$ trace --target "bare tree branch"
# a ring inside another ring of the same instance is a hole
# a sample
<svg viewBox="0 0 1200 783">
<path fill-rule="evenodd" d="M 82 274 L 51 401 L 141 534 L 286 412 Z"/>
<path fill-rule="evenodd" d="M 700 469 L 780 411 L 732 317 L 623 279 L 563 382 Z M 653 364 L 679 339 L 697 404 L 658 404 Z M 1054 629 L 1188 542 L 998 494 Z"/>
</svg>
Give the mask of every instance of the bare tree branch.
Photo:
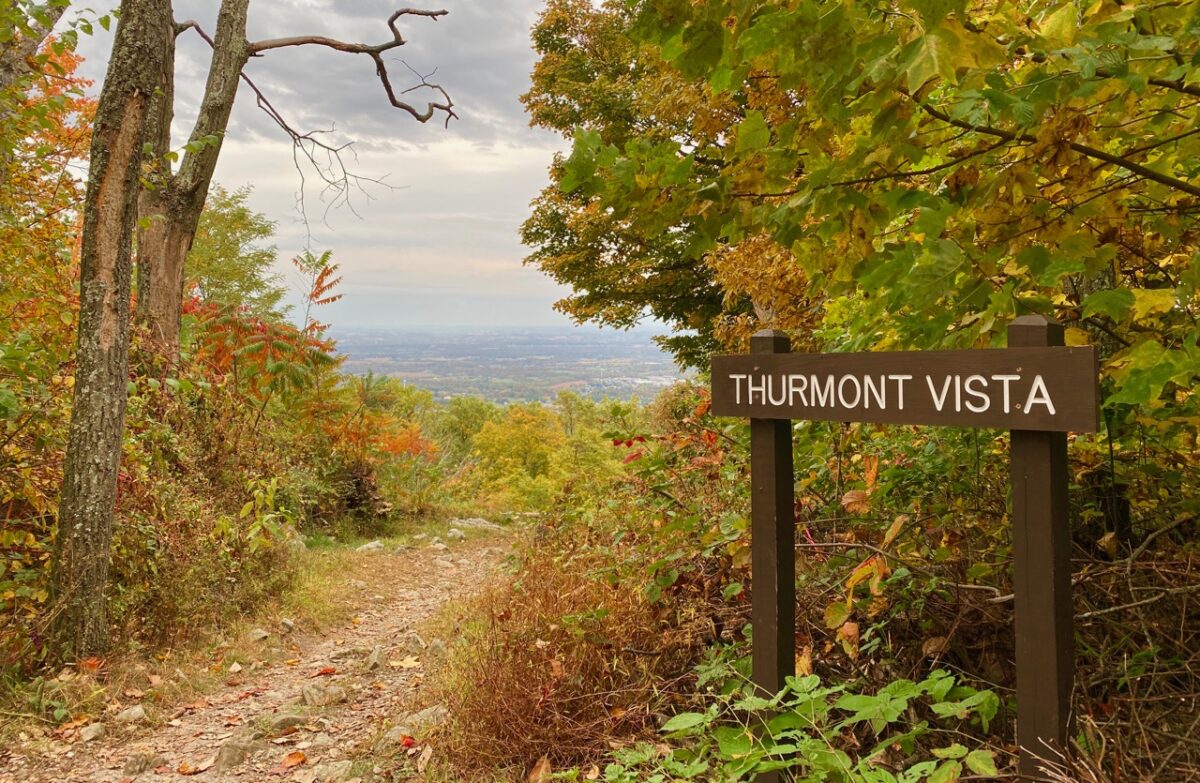
<svg viewBox="0 0 1200 783">
<path fill-rule="evenodd" d="M 250 56 L 258 56 L 263 52 L 275 49 L 308 45 L 322 46 L 346 53 L 367 55 L 374 61 L 377 73 L 391 105 L 408 113 L 419 122 L 428 122 L 438 111 L 445 112 L 447 127 L 451 118 L 457 118 L 450 95 L 439 85 L 428 82 L 424 76 L 417 85 L 397 93 L 392 84 L 383 55 L 390 50 L 403 46 L 406 42 L 396 24 L 400 17 L 408 15 L 422 16 L 435 20 L 448 14 L 448 10 L 426 10 L 406 8 L 393 12 L 387 23 L 393 35 L 392 40 L 376 45 L 347 42 L 323 36 L 297 36 L 264 40 L 251 43 L 249 47 Z M 441 95 L 442 100 L 427 102 L 425 109 L 421 110 L 398 97 L 418 89 L 428 89 Z"/>
</svg>

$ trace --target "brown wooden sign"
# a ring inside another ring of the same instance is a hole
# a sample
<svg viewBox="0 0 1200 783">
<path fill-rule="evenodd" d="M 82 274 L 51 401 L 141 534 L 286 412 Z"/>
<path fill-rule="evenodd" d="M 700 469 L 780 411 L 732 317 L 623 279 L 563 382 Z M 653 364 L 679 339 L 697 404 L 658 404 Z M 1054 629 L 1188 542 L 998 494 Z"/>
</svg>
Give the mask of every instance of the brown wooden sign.
<svg viewBox="0 0 1200 783">
<path fill-rule="evenodd" d="M 1097 361 L 1091 347 L 1064 347 L 1062 326 L 1041 316 L 1022 316 L 1008 327 L 1008 349 L 909 353 L 791 354 L 786 334 L 766 330 L 752 337 L 750 355 L 715 357 L 712 366 L 712 410 L 715 414 L 751 418 L 751 472 L 753 679 L 766 695 L 779 692 L 795 669 L 795 508 L 791 419 L 1005 428 L 1011 430 L 1010 462 L 1012 501 L 1014 607 L 1017 676 L 1019 775 L 1022 780 L 1046 780 L 1040 759 L 1053 758 L 1068 746 L 1074 661 L 1066 431 L 1093 432 L 1098 428 Z M 758 783 L 782 783 L 786 776 L 778 771 L 760 775 Z"/>
<path fill-rule="evenodd" d="M 712 364 L 712 410 L 717 415 L 770 419 L 816 420 L 1055 431 L 1094 432 L 1098 429 L 1097 367 L 1094 349 L 1090 347 L 1042 347 L 929 352 L 743 355 L 714 357 Z"/>
</svg>

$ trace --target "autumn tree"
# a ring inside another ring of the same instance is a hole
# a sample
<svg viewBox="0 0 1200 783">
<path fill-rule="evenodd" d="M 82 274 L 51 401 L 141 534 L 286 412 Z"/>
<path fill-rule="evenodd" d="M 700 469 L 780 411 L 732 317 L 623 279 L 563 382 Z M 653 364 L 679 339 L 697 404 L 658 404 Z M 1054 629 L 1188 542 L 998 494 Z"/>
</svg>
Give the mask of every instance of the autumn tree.
<svg viewBox="0 0 1200 783">
<path fill-rule="evenodd" d="M 107 648 L 106 591 L 118 470 L 124 426 L 129 343 L 131 252 L 143 155 L 143 142 L 153 96 L 167 64 L 166 45 L 172 31 L 169 0 L 123 0 L 112 53 L 95 116 L 84 210 L 80 274 L 80 311 L 73 405 L 61 497 L 53 581 L 56 604 L 55 629 L 63 654 L 85 655 Z"/>
<path fill-rule="evenodd" d="M 585 210 L 621 226 L 633 245 L 670 235 L 696 269 L 710 269 L 727 297 L 743 289 L 754 299 L 790 293 L 803 309 L 788 318 L 814 318 L 810 331 L 827 348 L 999 344 L 1007 321 L 1024 312 L 1046 313 L 1070 323 L 1069 340 L 1103 345 L 1113 414 L 1163 399 L 1177 425 L 1186 419 L 1176 392 L 1193 384 L 1197 363 L 1197 171 L 1198 14 L 1195 4 L 1139 6 L 1037 2 L 1028 13 L 1004 3 L 908 2 L 893 8 L 820 2 L 691 3 L 659 0 L 621 6 L 634 47 L 625 70 L 653 60 L 680 88 L 660 90 L 659 111 L 622 137 L 577 112 L 574 148 L 557 178 L 560 192 L 549 197 L 574 204 L 570 214 L 579 221 Z M 576 80 L 559 79 L 548 87 L 557 102 L 582 106 Z M 647 269 L 640 253 L 620 251 L 605 264 L 631 274 Z M 564 36 L 565 44 L 595 58 L 587 35 Z M 747 326 L 776 325 L 780 315 L 767 306 Z M 554 212 L 539 204 L 531 223 L 552 219 Z"/>
<path fill-rule="evenodd" d="M 437 116 L 454 117 L 453 103 L 442 88 L 423 79 L 417 85 L 400 91 L 393 85 L 384 55 L 407 43 L 397 24 L 405 16 L 417 16 L 436 20 L 449 12 L 442 10 L 400 9 L 386 20 L 391 37 L 380 44 L 346 42 L 319 35 L 289 37 L 249 42 L 245 34 L 250 0 L 223 0 L 212 37 L 193 20 L 174 24 L 175 35 L 193 31 L 210 44 L 212 51 L 206 86 L 195 123 L 181 153 L 171 149 L 171 125 L 174 114 L 174 68 L 166 69 L 151 111 L 152 131 L 147 139 L 154 163 L 141 199 L 137 265 L 138 285 L 137 317 L 157 343 L 162 357 L 171 362 L 177 357 L 186 257 L 193 243 L 240 83 L 246 83 L 255 93 L 258 103 L 295 145 L 298 155 L 315 165 L 326 182 L 344 194 L 354 179 L 341 165 L 340 148 L 327 145 L 318 135 L 295 130 L 242 70 L 249 59 L 273 50 L 312 45 L 370 58 L 390 104 L 423 123 Z M 407 94 L 419 88 L 433 92 L 434 98 L 422 106 L 407 102 Z M 318 162 L 319 154 L 334 162 L 332 167 Z M 174 62 L 174 38 L 166 55 Z"/>
<path fill-rule="evenodd" d="M 674 327 L 679 333 L 666 341 L 684 362 L 699 366 L 714 346 L 712 329 L 724 310 L 722 292 L 709 269 L 689 247 L 696 233 L 688 226 L 692 219 L 655 218 L 652 204 L 644 217 L 655 225 L 637 225 L 624 213 L 605 208 L 596 197 L 576 187 L 579 173 L 569 173 L 559 158 L 551 167 L 551 183 L 535 201 L 533 213 L 521 228 L 522 241 L 532 249 L 526 261 L 574 290 L 555 307 L 576 320 L 627 328 L 649 315 Z M 655 148 L 665 144 L 690 148 L 702 166 L 719 161 L 720 134 L 732 120 L 721 107 L 712 107 L 700 87 L 685 80 L 633 37 L 635 19 L 620 2 L 609 2 L 598 8 L 587 0 L 550 0 L 533 30 L 532 40 L 539 57 L 532 76 L 532 87 L 522 98 L 533 124 L 569 137 L 586 130 L 619 150 L 629 143 Z M 732 310 L 746 310 L 747 301 L 728 302 Z"/>
</svg>

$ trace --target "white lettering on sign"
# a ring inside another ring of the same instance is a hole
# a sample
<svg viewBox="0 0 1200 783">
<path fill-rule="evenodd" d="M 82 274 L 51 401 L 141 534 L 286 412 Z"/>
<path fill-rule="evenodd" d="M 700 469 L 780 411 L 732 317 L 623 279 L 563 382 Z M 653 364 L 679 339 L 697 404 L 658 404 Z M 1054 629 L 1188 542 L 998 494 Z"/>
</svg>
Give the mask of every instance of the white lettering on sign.
<svg viewBox="0 0 1200 783">
<path fill-rule="evenodd" d="M 846 374 L 792 374 L 746 373 L 727 376 L 734 382 L 734 403 L 779 406 L 783 405 L 822 408 L 905 410 L 907 384 L 915 376 L 904 374 L 868 375 Z M 1043 406 L 1050 415 L 1056 415 L 1056 407 L 1043 376 L 1038 374 L 1027 380 L 1020 374 L 986 375 L 974 374 L 965 376 L 955 375 L 925 375 L 924 379 L 929 401 L 934 411 L 941 412 L 952 407 L 955 412 L 986 413 L 995 407 L 1007 414 L 1015 410 L 1028 414 L 1037 406 Z M 1024 402 L 1013 403 L 1014 394 L 1024 391 Z"/>
</svg>

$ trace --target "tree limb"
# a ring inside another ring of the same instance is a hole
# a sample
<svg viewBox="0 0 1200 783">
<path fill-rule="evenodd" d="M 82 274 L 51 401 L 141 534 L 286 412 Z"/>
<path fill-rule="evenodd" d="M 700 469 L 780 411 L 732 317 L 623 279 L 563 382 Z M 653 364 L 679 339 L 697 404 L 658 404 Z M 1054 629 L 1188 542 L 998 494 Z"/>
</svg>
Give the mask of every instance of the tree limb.
<svg viewBox="0 0 1200 783">
<path fill-rule="evenodd" d="M 1122 157 L 1075 142 L 1066 142 L 1069 148 L 1088 157 L 1108 163 L 1136 174 L 1144 178 L 1196 196 L 1200 196 L 1200 187 L 1181 179 L 1157 171 Z M 983 125 L 978 125 L 962 120 L 958 120 L 926 103 L 917 101 L 918 105 L 931 116 L 956 127 L 1011 141 L 1035 142 L 1036 138 L 1032 136 Z"/>
<path fill-rule="evenodd" d="M 308 45 L 321 46 L 350 54 L 365 54 L 374 61 L 377 73 L 391 105 L 408 113 L 419 122 L 427 122 L 438 111 L 445 112 L 447 126 L 451 118 L 457 118 L 450 95 L 439 85 L 430 83 L 425 76 L 419 76 L 420 82 L 412 87 L 397 93 L 391 82 L 383 54 L 406 43 L 396 24 L 399 18 L 406 15 L 423 16 L 435 20 L 448 14 L 448 10 L 426 10 L 406 8 L 394 12 L 389 18 L 387 24 L 393 35 L 392 40 L 376 45 L 347 42 L 323 36 L 297 36 L 263 40 L 249 44 L 250 56 L 258 56 L 263 52 L 275 49 Z M 420 110 L 408 102 L 401 100 L 399 96 L 422 88 L 431 90 L 441 95 L 443 100 L 427 102 L 425 109 Z"/>
</svg>

